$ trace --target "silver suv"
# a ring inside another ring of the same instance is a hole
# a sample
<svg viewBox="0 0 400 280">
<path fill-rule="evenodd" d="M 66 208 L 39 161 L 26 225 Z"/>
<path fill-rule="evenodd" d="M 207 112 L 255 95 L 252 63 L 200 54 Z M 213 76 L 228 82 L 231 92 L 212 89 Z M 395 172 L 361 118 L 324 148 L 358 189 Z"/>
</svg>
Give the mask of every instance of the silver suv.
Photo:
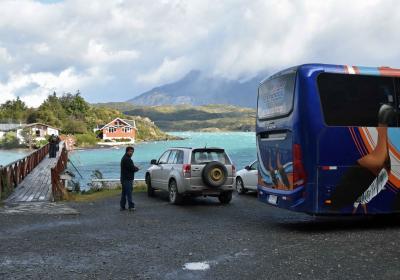
<svg viewBox="0 0 400 280">
<path fill-rule="evenodd" d="M 156 189 L 161 190 L 168 191 L 170 203 L 175 204 L 179 204 L 183 201 L 183 196 L 212 196 L 217 197 L 222 204 L 227 204 L 231 201 L 234 181 L 236 174 L 235 166 L 233 165 L 231 160 L 222 148 L 192 148 L 178 147 L 169 149 L 164 152 L 158 160 L 152 159 L 151 166 L 146 172 L 145 178 L 149 197 L 154 195 Z"/>
</svg>

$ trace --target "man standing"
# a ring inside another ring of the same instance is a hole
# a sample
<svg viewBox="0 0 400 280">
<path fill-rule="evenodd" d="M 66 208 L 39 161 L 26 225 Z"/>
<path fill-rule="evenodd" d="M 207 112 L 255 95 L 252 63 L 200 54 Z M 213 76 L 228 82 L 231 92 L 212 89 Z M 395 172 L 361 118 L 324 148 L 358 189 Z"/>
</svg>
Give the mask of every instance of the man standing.
<svg viewBox="0 0 400 280">
<path fill-rule="evenodd" d="M 49 146 L 50 144 L 49 151 L 49 158 L 55 158 L 56 156 L 56 139 L 54 134 L 52 134 L 49 139 Z"/>
<path fill-rule="evenodd" d="M 120 204 L 120 211 L 126 210 L 125 206 L 126 204 L 126 199 L 128 202 L 128 206 L 130 211 L 136 210 L 134 204 L 132 200 L 132 194 L 134 178 L 134 173 L 140 169 L 135 166 L 131 158 L 134 152 L 134 148 L 130 146 L 126 148 L 125 154 L 121 160 L 121 176 L 120 178 L 122 186 L 122 190 Z"/>
</svg>

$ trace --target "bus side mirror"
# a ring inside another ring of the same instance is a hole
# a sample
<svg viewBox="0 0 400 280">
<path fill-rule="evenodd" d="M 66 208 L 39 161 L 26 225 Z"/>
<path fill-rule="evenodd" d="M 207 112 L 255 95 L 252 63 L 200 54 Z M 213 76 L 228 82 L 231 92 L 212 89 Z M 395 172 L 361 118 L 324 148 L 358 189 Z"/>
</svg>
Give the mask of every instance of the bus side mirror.
<svg viewBox="0 0 400 280">
<path fill-rule="evenodd" d="M 152 165 L 157 165 L 157 160 L 156 159 L 152 159 L 150 163 Z"/>
<path fill-rule="evenodd" d="M 378 123 L 381 125 L 387 126 L 392 123 L 395 122 L 397 114 L 396 110 L 391 105 L 387 104 L 382 104 L 379 110 L 378 115 Z"/>
</svg>

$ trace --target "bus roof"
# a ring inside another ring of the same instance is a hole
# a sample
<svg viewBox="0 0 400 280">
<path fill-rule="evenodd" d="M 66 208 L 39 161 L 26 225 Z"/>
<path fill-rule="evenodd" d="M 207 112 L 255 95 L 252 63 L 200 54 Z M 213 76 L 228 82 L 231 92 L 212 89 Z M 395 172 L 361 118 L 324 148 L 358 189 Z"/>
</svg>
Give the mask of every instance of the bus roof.
<svg viewBox="0 0 400 280">
<path fill-rule="evenodd" d="M 387 66 L 375 67 L 356 66 L 346 65 L 321 64 L 303 64 L 297 66 L 291 67 L 274 74 L 262 80 L 261 84 L 265 82 L 266 80 L 290 73 L 298 71 L 311 71 L 309 70 L 317 71 L 321 71 L 329 73 L 333 73 L 362 75 L 385 76 L 400 77 L 400 69 L 392 68 Z"/>
</svg>

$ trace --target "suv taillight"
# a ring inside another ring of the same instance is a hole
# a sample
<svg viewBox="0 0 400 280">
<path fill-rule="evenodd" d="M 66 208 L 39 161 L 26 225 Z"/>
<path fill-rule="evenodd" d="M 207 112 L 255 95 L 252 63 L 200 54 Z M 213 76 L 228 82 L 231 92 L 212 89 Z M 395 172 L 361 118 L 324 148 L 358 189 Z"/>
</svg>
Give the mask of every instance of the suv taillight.
<svg viewBox="0 0 400 280">
<path fill-rule="evenodd" d="M 191 164 L 184 164 L 182 168 L 182 171 L 184 175 L 189 175 L 190 177 L 191 173 Z"/>
<path fill-rule="evenodd" d="M 232 163 L 232 175 L 235 176 L 236 176 L 236 168 Z"/>
<path fill-rule="evenodd" d="M 307 176 L 306 175 L 305 169 L 303 163 L 301 146 L 298 144 L 294 144 L 293 147 L 293 187 L 295 188 L 306 183 Z"/>
</svg>

